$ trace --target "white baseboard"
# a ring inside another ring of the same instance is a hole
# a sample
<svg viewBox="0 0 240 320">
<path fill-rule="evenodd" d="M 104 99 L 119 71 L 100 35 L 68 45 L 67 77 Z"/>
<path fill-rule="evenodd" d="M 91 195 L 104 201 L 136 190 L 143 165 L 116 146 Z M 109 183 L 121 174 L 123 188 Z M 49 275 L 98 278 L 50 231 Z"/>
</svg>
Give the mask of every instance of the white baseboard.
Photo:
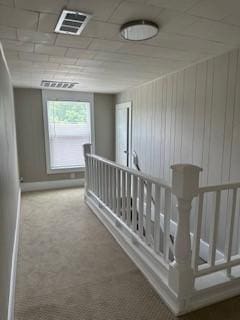
<svg viewBox="0 0 240 320">
<path fill-rule="evenodd" d="M 84 185 L 84 179 L 65 179 L 63 180 L 43 181 L 35 182 L 31 182 L 21 183 L 21 190 L 22 192 L 33 191 L 45 190 L 56 189 L 66 188 L 77 187 L 83 187 Z"/>
<path fill-rule="evenodd" d="M 113 214 L 109 208 L 107 208 L 103 202 L 99 200 L 92 194 L 86 194 L 85 200 L 87 204 L 112 235 L 125 252 L 141 271 L 153 287 L 169 307 L 175 315 L 179 315 L 180 311 L 177 302 L 177 298 L 174 292 L 167 286 L 168 276 L 168 268 L 162 257 L 156 256 L 154 252 L 150 250 L 148 246 L 136 236 L 136 234 L 120 219 Z"/>
<path fill-rule="evenodd" d="M 21 191 L 19 188 L 18 201 L 17 208 L 16 221 L 13 250 L 12 255 L 11 277 L 10 280 L 9 301 L 8 308 L 8 320 L 14 320 L 14 314 L 15 294 L 16 275 L 17 265 L 17 258 L 18 254 L 19 238 L 20 220 L 21 200 Z"/>
</svg>

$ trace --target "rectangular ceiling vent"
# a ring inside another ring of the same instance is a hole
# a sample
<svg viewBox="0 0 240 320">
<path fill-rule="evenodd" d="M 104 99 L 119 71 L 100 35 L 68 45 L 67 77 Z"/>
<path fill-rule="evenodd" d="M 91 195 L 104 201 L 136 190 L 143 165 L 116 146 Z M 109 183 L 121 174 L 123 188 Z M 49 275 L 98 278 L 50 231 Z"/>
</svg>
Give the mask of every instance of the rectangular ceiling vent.
<svg viewBox="0 0 240 320">
<path fill-rule="evenodd" d="M 41 86 L 45 88 L 49 88 L 66 89 L 71 89 L 76 85 L 79 83 L 73 82 L 68 82 L 52 81 L 44 80 L 42 81 L 41 82 Z"/>
<path fill-rule="evenodd" d="M 80 34 L 83 30 L 91 17 L 91 15 L 89 14 L 84 13 L 80 12 L 65 10 L 63 10 L 56 26 L 55 31 L 56 33 L 60 33 L 74 35 L 80 35 Z"/>
</svg>

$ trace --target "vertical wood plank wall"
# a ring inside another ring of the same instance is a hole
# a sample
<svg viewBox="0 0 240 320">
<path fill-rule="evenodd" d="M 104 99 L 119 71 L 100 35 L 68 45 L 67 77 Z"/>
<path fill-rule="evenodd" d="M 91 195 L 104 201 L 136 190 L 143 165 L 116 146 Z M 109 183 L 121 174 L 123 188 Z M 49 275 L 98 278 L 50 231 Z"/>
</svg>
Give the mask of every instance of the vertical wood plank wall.
<svg viewBox="0 0 240 320">
<path fill-rule="evenodd" d="M 235 49 L 222 55 L 194 65 L 141 86 L 118 94 L 116 98 L 117 102 L 133 101 L 133 149 L 137 152 L 141 169 L 145 172 L 154 176 L 163 178 L 169 182 L 171 181 L 171 175 L 170 164 L 184 162 L 196 164 L 204 168 L 201 177 L 201 185 L 210 185 L 230 182 L 240 181 L 240 62 L 239 49 Z M 206 219 L 204 223 L 206 229 L 210 220 Z"/>
<path fill-rule="evenodd" d="M 170 182 L 171 174 L 169 168 L 171 164 L 179 162 L 189 162 L 203 167 L 203 173 L 201 177 L 201 185 L 207 185 L 228 182 L 240 181 L 240 62 L 239 51 L 238 49 L 190 67 L 183 70 L 122 93 L 117 95 L 117 103 L 124 102 L 131 100 L 133 104 L 133 149 L 137 152 L 142 170 L 147 173 L 163 178 Z"/>
</svg>

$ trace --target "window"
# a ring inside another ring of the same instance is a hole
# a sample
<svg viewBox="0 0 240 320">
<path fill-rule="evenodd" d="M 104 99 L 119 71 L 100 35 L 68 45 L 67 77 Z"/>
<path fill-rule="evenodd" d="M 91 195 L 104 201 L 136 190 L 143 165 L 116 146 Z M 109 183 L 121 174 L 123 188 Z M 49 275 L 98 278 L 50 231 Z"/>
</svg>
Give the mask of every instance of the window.
<svg viewBox="0 0 240 320">
<path fill-rule="evenodd" d="M 47 168 L 47 173 L 70 172 L 79 171 L 83 169 L 85 165 L 83 151 L 83 144 L 91 142 L 91 103 L 88 101 L 57 100 L 47 98 L 45 102 L 45 136 L 46 146 Z"/>
</svg>

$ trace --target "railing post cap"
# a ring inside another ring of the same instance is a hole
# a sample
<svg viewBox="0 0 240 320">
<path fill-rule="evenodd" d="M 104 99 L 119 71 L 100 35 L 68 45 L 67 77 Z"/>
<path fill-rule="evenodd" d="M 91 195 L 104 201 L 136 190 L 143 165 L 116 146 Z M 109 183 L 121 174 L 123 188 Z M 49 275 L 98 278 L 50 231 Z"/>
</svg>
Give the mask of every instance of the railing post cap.
<svg viewBox="0 0 240 320">
<path fill-rule="evenodd" d="M 90 143 L 87 143 L 83 144 L 83 146 L 84 154 L 91 153 L 91 148 L 92 144 Z"/>
<path fill-rule="evenodd" d="M 171 166 L 171 169 L 174 170 L 183 172 L 190 171 L 195 172 L 193 171 L 201 172 L 203 169 L 202 168 L 195 165 L 190 164 L 186 163 L 184 164 L 175 164 Z"/>
<path fill-rule="evenodd" d="M 175 195 L 179 198 L 184 199 L 189 199 L 189 200 L 196 196 L 198 194 L 199 184 L 199 175 L 202 170 L 203 169 L 199 167 L 191 164 L 175 164 L 170 167 L 173 171 L 172 180 L 172 190 Z"/>
</svg>

